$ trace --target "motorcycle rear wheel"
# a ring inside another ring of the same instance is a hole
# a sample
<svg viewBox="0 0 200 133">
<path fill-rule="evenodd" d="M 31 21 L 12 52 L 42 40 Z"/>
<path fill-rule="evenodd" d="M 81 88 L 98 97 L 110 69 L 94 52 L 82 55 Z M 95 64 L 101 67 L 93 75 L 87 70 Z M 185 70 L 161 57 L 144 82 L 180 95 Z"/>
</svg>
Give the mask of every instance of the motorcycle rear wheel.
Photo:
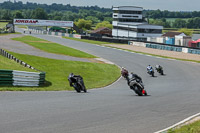
<svg viewBox="0 0 200 133">
<path fill-rule="evenodd" d="M 135 90 L 134 88 L 135 93 L 139 95 L 139 96 L 143 96 L 143 95 L 139 88 L 137 87 L 139 86 L 135 86 Z"/>
</svg>

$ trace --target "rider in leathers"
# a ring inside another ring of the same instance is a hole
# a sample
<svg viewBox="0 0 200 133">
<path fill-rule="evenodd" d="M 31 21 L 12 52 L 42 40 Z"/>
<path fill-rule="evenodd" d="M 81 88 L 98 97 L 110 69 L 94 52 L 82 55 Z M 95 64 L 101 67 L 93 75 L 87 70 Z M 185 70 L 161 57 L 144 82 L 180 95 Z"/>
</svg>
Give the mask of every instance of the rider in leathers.
<svg viewBox="0 0 200 133">
<path fill-rule="evenodd" d="M 74 85 L 71 83 L 75 83 L 78 82 L 83 88 L 84 90 L 85 88 L 85 84 L 84 86 L 83 78 L 79 75 L 75 75 L 72 73 L 70 73 L 69 77 L 68 75 L 68 79 L 71 87 L 72 86 Z"/>
<path fill-rule="evenodd" d="M 135 75 L 132 71 L 130 75 L 129 73 L 129 77 L 128 75 L 127 82 L 129 86 L 130 81 L 133 79 L 134 79 L 143 86 L 142 78 L 136 74 Z"/>
</svg>

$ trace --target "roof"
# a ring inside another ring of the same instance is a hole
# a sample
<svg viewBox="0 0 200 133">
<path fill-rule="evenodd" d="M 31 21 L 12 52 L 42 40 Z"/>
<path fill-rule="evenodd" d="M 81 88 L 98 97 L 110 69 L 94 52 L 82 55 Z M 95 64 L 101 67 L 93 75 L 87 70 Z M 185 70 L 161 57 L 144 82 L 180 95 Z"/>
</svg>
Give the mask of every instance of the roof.
<svg viewBox="0 0 200 133">
<path fill-rule="evenodd" d="M 144 7 L 134 6 L 120 6 L 116 7 L 118 6 L 113 6 L 113 8 L 116 8 L 127 7 L 139 8 L 143 8 Z"/>
<path fill-rule="evenodd" d="M 92 33 L 96 33 L 103 30 L 111 30 L 111 29 L 106 27 L 103 27 L 99 28 L 95 30 L 92 31 Z"/>
<path fill-rule="evenodd" d="M 161 36 L 168 37 L 175 37 L 176 35 L 180 35 L 185 33 L 179 32 L 168 32 L 164 34 Z"/>
<path fill-rule="evenodd" d="M 200 43 L 200 39 L 196 40 L 198 41 L 190 41 L 193 43 Z"/>
</svg>

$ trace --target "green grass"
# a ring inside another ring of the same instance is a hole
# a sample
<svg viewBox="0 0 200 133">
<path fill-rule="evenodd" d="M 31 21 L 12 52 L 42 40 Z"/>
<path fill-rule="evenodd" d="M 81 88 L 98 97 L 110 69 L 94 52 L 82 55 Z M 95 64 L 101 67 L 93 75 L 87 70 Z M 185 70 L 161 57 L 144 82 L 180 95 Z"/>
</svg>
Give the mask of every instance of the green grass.
<svg viewBox="0 0 200 133">
<path fill-rule="evenodd" d="M 71 56 L 83 58 L 95 58 L 95 56 L 89 54 L 72 48 L 65 46 L 55 43 L 41 39 L 35 37 L 29 36 L 22 36 L 24 37 L 17 38 L 13 38 L 13 40 L 20 41 L 24 43 L 28 44 L 39 49 L 50 53 L 61 54 Z"/>
<path fill-rule="evenodd" d="M 0 36 L 3 36 L 13 34 L 22 34 L 20 32 L 16 32 L 14 33 L 0 33 Z"/>
<path fill-rule="evenodd" d="M 193 62 L 200 63 L 200 61 L 194 60 L 183 59 L 171 57 L 158 55 L 149 53 L 142 52 L 130 50 L 121 48 L 119 48 L 112 46 L 106 46 L 108 47 L 112 47 L 113 48 L 125 50 L 130 52 L 139 53 L 141 54 L 154 56 L 164 58 L 173 59 L 177 60 L 186 61 Z"/>
<path fill-rule="evenodd" d="M 27 71 L 32 72 L 38 72 L 34 70 L 26 67 L 24 67 L 18 63 L 17 63 L 13 60 L 11 60 L 1 55 L 0 56 L 0 69 L 13 70 Z"/>
<path fill-rule="evenodd" d="M 6 25 L 7 24 L 9 23 L 7 22 L 0 22 L 0 28 L 4 28 Z"/>
<path fill-rule="evenodd" d="M 109 64 L 90 63 L 86 62 L 71 61 L 59 60 L 45 58 L 41 57 L 26 55 L 9 52 L 17 58 L 21 60 L 42 71 L 46 72 L 46 78 L 47 82 L 45 86 L 43 87 L 0 87 L 1 92 L 2 91 L 48 91 L 69 90 L 73 90 L 73 88 L 69 86 L 69 83 L 67 79 L 68 75 L 72 72 L 75 74 L 78 74 L 82 76 L 84 80 L 87 89 L 103 87 L 112 83 L 120 77 L 120 70 L 117 66 Z M 7 69 L 5 65 L 3 69 Z"/>
<path fill-rule="evenodd" d="M 28 29 L 26 25 L 19 25 L 16 27 L 21 28 Z"/>
<path fill-rule="evenodd" d="M 87 43 L 100 45 L 105 44 L 114 44 L 112 43 L 99 41 L 89 40 L 85 39 L 81 39 L 69 37 L 62 37 L 64 38 L 77 41 L 83 42 Z"/>
<path fill-rule="evenodd" d="M 200 133 L 200 121 L 197 121 L 191 124 L 187 125 L 186 125 L 180 128 L 175 129 L 171 129 L 166 133 Z"/>
</svg>

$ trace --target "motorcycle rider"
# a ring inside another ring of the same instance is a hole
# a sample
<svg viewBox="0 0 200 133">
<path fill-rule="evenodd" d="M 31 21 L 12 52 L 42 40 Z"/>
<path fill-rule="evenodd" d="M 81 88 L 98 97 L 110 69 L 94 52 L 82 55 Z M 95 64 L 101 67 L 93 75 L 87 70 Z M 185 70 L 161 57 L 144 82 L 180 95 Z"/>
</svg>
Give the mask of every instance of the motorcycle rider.
<svg viewBox="0 0 200 133">
<path fill-rule="evenodd" d="M 155 69 L 158 71 L 162 70 L 162 66 L 158 65 L 157 66 L 156 64 Z"/>
<path fill-rule="evenodd" d="M 150 65 L 149 66 L 148 64 L 147 69 L 148 72 L 154 68 Z"/>
<path fill-rule="evenodd" d="M 136 74 L 135 75 L 132 71 L 128 76 L 127 83 L 128 81 L 128 86 L 130 82 L 133 78 L 134 79 L 143 86 L 144 86 L 142 80 L 142 78 Z"/>
<path fill-rule="evenodd" d="M 129 74 L 127 69 L 123 67 L 121 69 L 121 74 L 124 78 L 128 78 L 127 77 Z"/>
<path fill-rule="evenodd" d="M 81 84 L 82 86 L 85 90 L 85 84 L 84 86 L 83 78 L 79 75 L 75 75 L 72 73 L 70 73 L 68 77 L 68 80 L 70 84 L 70 86 L 73 86 L 72 82 L 73 83 L 79 82 L 80 86 Z"/>
</svg>

